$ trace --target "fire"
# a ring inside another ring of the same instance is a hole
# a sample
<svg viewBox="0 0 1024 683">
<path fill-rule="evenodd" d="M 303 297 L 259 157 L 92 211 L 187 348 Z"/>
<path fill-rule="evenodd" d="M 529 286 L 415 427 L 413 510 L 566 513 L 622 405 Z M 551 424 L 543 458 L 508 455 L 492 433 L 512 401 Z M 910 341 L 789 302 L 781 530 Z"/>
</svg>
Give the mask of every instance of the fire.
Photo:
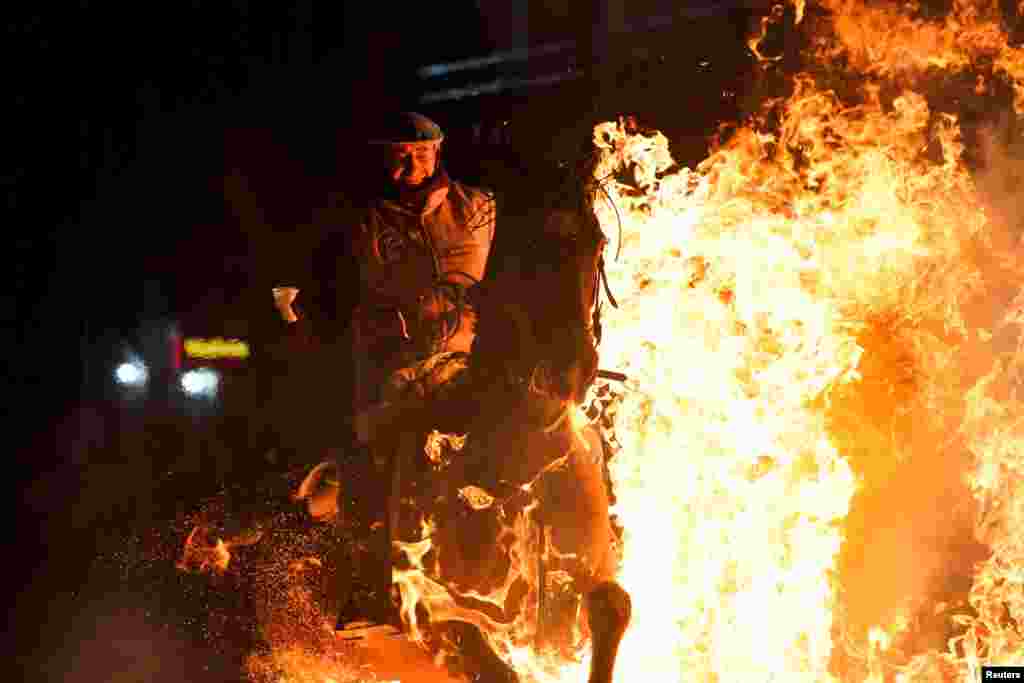
<svg viewBox="0 0 1024 683">
<path fill-rule="evenodd" d="M 882 661 L 904 627 L 890 623 L 853 638 L 865 642 L 862 673 L 832 670 L 833 628 L 842 626 L 837 567 L 846 518 L 859 483 L 849 460 L 850 437 L 834 432 L 853 392 L 878 398 L 902 392 L 906 410 L 935 441 L 892 443 L 876 457 L 897 460 L 940 443 L 958 428 L 978 466 L 968 477 L 977 497 L 988 504 L 993 557 L 978 570 L 969 600 L 980 617 L 959 617 L 966 628 L 946 652 L 921 652 L 899 664 L 901 680 L 929 679 L 937 672 L 975 681 L 980 662 L 1019 663 L 1024 653 L 1014 619 L 1022 613 L 1021 540 L 1010 533 L 1024 511 L 1010 473 L 1020 471 L 1018 404 L 985 394 L 995 379 L 964 387 L 961 362 L 992 363 L 991 333 L 971 322 L 984 299 L 1019 287 L 1014 245 L 990 215 L 963 158 L 965 147 L 957 117 L 934 111 L 926 97 L 909 88 L 930 70 L 965 71 L 980 54 L 993 58 L 992 80 L 1009 77 L 1021 100 L 1021 50 L 1009 47 L 992 8 L 957 2 L 945 23 L 911 19 L 907 8 L 881 9 L 848 2 L 825 2 L 812 46 L 825 69 L 848 68 L 861 84 L 857 92 L 839 94 L 819 87 L 812 73 L 797 75 L 790 97 L 770 104 L 696 167 L 661 176 L 671 165 L 665 137 L 628 134 L 622 125 L 604 124 L 594 131 L 606 163 L 597 175 L 608 178 L 616 167 L 634 168 L 632 187 L 608 182 L 609 201 L 597 206 L 607 235 L 621 234 L 621 258 L 607 272 L 621 308 L 607 312 L 601 366 L 623 371 L 633 382 L 616 417 L 622 452 L 613 462 L 620 518 L 626 531 L 622 583 L 634 599 L 634 621 L 624 640 L 617 669 L 622 680 L 887 680 L 894 670 Z M 864 377 L 872 334 L 908 350 L 901 376 Z M 996 364 L 990 376 L 1008 382 L 1006 369 Z"/>
<path fill-rule="evenodd" d="M 652 211 L 621 211 L 630 204 L 625 194 L 612 193 L 623 217 L 623 258 L 608 271 L 620 308 L 609 315 L 601 363 L 627 373 L 635 383 L 619 410 L 617 427 L 623 451 L 613 462 L 619 516 L 626 531 L 622 584 L 634 599 L 634 621 L 623 643 L 617 668 L 623 679 L 679 680 L 826 680 L 833 596 L 828 577 L 841 541 L 839 526 L 854 490 L 854 476 L 829 440 L 823 412 L 814 406 L 834 384 L 855 379 L 859 351 L 836 305 L 807 291 L 807 273 L 824 284 L 814 256 L 813 224 L 794 224 L 783 211 L 778 191 L 762 195 L 776 205 L 758 208 L 757 184 L 782 183 L 770 173 L 758 178 L 757 157 L 743 158 L 743 151 L 760 151 L 768 139 L 750 130 L 733 149 L 723 149 L 696 173 L 684 172 L 664 183 Z M 657 159 L 652 148 L 667 145 L 663 137 L 626 139 L 614 125 L 598 129 L 597 140 L 613 158 L 617 148 L 634 159 Z M 609 206 L 603 218 L 607 232 L 614 234 L 616 217 Z M 707 264 L 698 278 L 695 263 Z"/>
<path fill-rule="evenodd" d="M 487 594 L 472 591 L 460 592 L 423 566 L 424 558 L 434 545 L 428 534 L 432 531 L 431 524 L 424 524 L 424 538 L 416 543 L 395 543 L 407 559 L 409 567 L 394 569 L 393 579 L 401 594 L 402 618 L 412 640 L 420 643 L 423 639 L 416 608 L 423 608 L 432 621 L 462 621 L 478 628 L 498 656 L 513 667 L 523 680 L 547 683 L 585 678 L 589 661 L 587 657 L 567 661 L 557 653 L 539 653 L 533 647 L 532 629 L 537 623 L 537 586 L 539 582 L 534 558 L 541 552 L 533 527 L 532 514 L 537 504 L 531 504 L 514 517 L 510 525 L 511 537 L 515 539 L 511 551 L 511 566 L 503 584 Z M 510 622 L 498 622 L 482 612 L 458 604 L 454 597 L 470 598 L 503 607 L 514 582 L 520 577 L 533 587 L 526 600 L 527 605 Z M 559 572 L 552 572 L 548 580 L 558 581 Z"/>
<path fill-rule="evenodd" d="M 218 537 L 211 538 L 209 529 L 202 525 L 197 525 L 192 530 L 186 540 L 184 551 L 177 565 L 178 569 L 183 571 L 206 572 L 221 574 L 227 570 L 232 557 L 231 551 L 233 547 L 251 545 L 259 541 L 262 536 L 261 532 L 257 530 L 249 532 L 227 540 Z"/>
<path fill-rule="evenodd" d="M 994 74 L 1007 79 L 1016 93 L 1015 107 L 1018 112 L 1024 111 L 1024 51 L 1010 44 L 1000 21 L 1001 13 L 999 3 L 987 1 L 954 0 L 950 13 L 940 21 L 917 18 L 919 8 L 917 3 L 894 5 L 858 3 L 852 0 L 825 0 L 820 4 L 831 13 L 837 41 L 831 44 L 824 38 L 816 44 L 816 55 L 821 58 L 848 58 L 856 73 L 889 79 L 909 76 L 918 78 L 932 68 L 951 73 L 969 70 L 984 60 L 992 61 Z M 979 88 L 985 91 L 988 79 L 978 74 Z"/>
<path fill-rule="evenodd" d="M 426 443 L 424 447 L 424 452 L 429 461 L 439 468 L 449 463 L 443 458 L 444 449 L 447 448 L 454 452 L 461 451 L 465 444 L 467 435 L 444 434 L 434 429 L 428 436 Z"/>
</svg>

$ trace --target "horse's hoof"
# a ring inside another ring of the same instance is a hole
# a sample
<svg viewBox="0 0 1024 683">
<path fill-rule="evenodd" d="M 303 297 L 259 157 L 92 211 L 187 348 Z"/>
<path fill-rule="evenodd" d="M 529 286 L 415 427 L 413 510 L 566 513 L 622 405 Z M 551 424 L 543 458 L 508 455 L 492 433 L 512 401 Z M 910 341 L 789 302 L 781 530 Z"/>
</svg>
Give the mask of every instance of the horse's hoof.
<svg viewBox="0 0 1024 683">
<path fill-rule="evenodd" d="M 593 655 L 588 683 L 611 683 L 619 645 L 631 618 L 632 606 L 630 595 L 615 582 L 606 582 L 599 585 L 586 595 L 589 618 L 589 623 L 593 641 Z"/>
</svg>

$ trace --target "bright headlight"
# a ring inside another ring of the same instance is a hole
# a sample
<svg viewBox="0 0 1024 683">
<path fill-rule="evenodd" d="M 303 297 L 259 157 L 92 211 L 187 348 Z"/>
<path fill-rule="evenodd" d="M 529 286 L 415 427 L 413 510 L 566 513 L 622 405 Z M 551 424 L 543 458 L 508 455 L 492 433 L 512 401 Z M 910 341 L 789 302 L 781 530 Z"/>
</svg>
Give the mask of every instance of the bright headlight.
<svg viewBox="0 0 1024 683">
<path fill-rule="evenodd" d="M 118 383 L 125 386 L 143 386 L 146 382 L 148 378 L 148 372 L 146 366 L 140 361 L 122 363 L 115 369 L 115 377 Z"/>
<path fill-rule="evenodd" d="M 186 394 L 193 396 L 212 396 L 216 395 L 219 384 L 219 375 L 216 371 L 206 368 L 191 370 L 184 373 L 181 378 L 181 385 Z"/>
</svg>

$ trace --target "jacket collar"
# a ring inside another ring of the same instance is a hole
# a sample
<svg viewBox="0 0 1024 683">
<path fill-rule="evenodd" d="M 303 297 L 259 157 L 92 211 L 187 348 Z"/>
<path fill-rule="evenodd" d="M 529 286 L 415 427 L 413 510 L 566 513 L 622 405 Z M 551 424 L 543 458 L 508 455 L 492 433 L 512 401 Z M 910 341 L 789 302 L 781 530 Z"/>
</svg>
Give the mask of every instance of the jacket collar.
<svg viewBox="0 0 1024 683">
<path fill-rule="evenodd" d="M 451 184 L 450 178 L 442 167 L 436 174 L 421 187 L 415 190 L 408 192 L 382 200 L 382 204 L 409 213 L 420 215 L 428 214 L 438 208 L 447 197 Z"/>
</svg>

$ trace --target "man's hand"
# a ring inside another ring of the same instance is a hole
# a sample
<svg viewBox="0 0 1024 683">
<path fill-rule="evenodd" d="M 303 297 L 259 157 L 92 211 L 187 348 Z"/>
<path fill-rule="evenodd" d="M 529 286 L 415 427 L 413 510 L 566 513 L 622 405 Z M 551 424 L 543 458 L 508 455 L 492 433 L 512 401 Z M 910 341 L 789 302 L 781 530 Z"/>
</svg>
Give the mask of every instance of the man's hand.
<svg viewBox="0 0 1024 683">
<path fill-rule="evenodd" d="M 274 287 L 272 291 L 275 305 L 285 322 L 292 323 L 297 321 L 298 317 L 294 311 L 292 306 L 300 290 L 294 287 Z"/>
</svg>

